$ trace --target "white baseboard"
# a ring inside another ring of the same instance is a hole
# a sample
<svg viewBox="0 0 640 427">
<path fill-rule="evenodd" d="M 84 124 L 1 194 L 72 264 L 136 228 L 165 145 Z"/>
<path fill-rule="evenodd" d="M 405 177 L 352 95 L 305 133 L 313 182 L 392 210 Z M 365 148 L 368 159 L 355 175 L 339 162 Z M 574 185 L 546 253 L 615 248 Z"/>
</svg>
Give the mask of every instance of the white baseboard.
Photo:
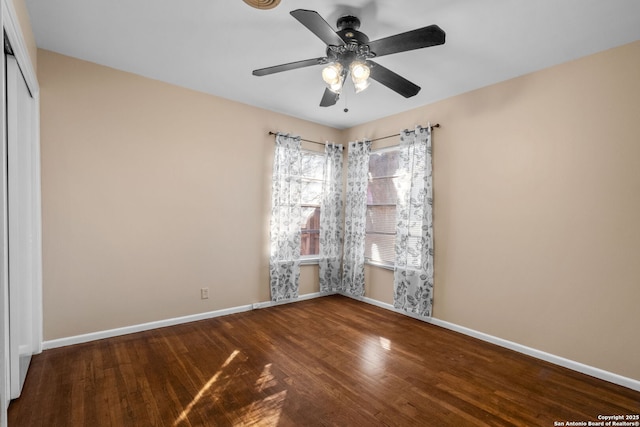
<svg viewBox="0 0 640 427">
<path fill-rule="evenodd" d="M 261 302 L 252 304 L 252 309 L 259 309 L 271 307 L 286 304 L 307 300 L 324 296 L 330 294 L 326 294 L 317 292 L 316 293 L 312 293 L 301 295 L 296 299 L 275 302 L 273 301 Z"/>
<path fill-rule="evenodd" d="M 244 305 L 231 308 L 213 311 L 191 315 L 168 319 L 102 331 L 51 340 L 45 341 L 41 344 L 44 350 L 88 342 L 96 340 L 119 336 L 144 331 L 196 321 L 253 310 L 251 305 Z"/>
<path fill-rule="evenodd" d="M 392 311 L 415 318 L 419 320 L 475 338 L 539 359 L 597 378 L 632 389 L 640 392 L 640 381 L 597 368 L 526 346 L 461 326 L 442 320 L 434 318 L 427 319 L 420 317 L 411 315 L 403 311 L 397 309 L 391 304 L 385 303 L 366 297 L 354 297 L 344 294 L 346 296 Z"/>
<path fill-rule="evenodd" d="M 597 378 L 635 390 L 640 392 L 640 381 L 587 365 L 500 338 L 435 318 L 427 319 L 411 315 L 395 308 L 390 304 L 366 297 L 355 297 L 341 292 L 341 295 L 420 320 L 441 327 L 540 359 Z M 262 302 L 203 313 L 108 330 L 52 340 L 44 341 L 42 346 L 44 350 L 77 344 L 164 327 L 238 313 L 312 299 L 333 294 L 317 293 L 301 295 L 297 299 L 279 302 Z"/>
<path fill-rule="evenodd" d="M 298 299 L 279 302 L 262 302 L 202 313 L 157 321 L 102 331 L 45 341 L 42 344 L 43 350 L 51 349 L 113 337 L 170 326 L 238 313 L 249 311 L 253 309 L 263 308 L 316 298 L 325 295 L 320 293 L 309 293 L 311 294 L 300 295 Z"/>
</svg>

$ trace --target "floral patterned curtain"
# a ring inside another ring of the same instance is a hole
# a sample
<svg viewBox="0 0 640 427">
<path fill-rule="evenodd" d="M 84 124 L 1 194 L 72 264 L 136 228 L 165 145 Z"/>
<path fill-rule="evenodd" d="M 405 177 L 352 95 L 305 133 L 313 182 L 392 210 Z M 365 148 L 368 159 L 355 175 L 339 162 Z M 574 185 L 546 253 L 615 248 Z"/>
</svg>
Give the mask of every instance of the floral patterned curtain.
<svg viewBox="0 0 640 427">
<path fill-rule="evenodd" d="M 346 198 L 343 271 L 343 291 L 353 296 L 364 296 L 364 289 L 365 240 L 368 173 L 368 166 L 371 147 L 371 141 L 349 142 Z"/>
<path fill-rule="evenodd" d="M 270 224 L 270 257 L 269 261 L 271 297 L 272 301 L 283 301 L 298 298 L 300 267 L 301 227 L 301 148 L 300 138 L 294 138 L 287 135 L 277 134 L 273 168 L 272 187 L 272 206 Z"/>
<path fill-rule="evenodd" d="M 342 181 L 343 157 L 342 153 L 343 145 L 325 144 L 325 162 L 320 217 L 319 281 L 320 285 L 320 292 L 325 293 L 334 292 L 341 289 L 341 274 L 340 269 L 342 249 L 343 221 Z"/>
<path fill-rule="evenodd" d="M 432 312 L 434 267 L 433 262 L 433 227 L 432 210 L 433 204 L 431 127 L 424 128 L 418 127 L 413 132 L 405 131 L 401 134 L 400 153 L 400 165 L 401 175 L 398 182 L 398 195 L 396 216 L 397 222 L 397 229 L 395 247 L 394 288 L 394 307 L 403 311 L 425 317 L 430 317 Z"/>
</svg>

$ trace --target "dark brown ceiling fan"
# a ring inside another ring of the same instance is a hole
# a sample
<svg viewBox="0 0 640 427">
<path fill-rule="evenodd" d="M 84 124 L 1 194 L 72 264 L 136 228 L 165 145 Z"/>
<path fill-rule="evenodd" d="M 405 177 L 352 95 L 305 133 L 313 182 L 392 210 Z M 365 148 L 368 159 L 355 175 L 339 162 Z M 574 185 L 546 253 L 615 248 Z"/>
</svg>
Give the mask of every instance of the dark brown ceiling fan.
<svg viewBox="0 0 640 427">
<path fill-rule="evenodd" d="M 358 30 L 360 22 L 357 17 L 348 15 L 338 19 L 336 32 L 316 11 L 297 9 L 289 13 L 318 37 L 327 45 L 326 56 L 310 59 L 254 70 L 252 75 L 263 76 L 315 65 L 326 65 L 322 73 L 323 78 L 327 85 L 319 106 L 326 107 L 336 104 L 346 79 L 350 75 L 357 93 L 369 85 L 369 77 L 407 98 L 417 95 L 421 88 L 403 77 L 373 61 L 372 58 L 444 44 L 445 40 L 445 32 L 436 24 L 392 36 L 372 41 L 363 33 Z"/>
</svg>

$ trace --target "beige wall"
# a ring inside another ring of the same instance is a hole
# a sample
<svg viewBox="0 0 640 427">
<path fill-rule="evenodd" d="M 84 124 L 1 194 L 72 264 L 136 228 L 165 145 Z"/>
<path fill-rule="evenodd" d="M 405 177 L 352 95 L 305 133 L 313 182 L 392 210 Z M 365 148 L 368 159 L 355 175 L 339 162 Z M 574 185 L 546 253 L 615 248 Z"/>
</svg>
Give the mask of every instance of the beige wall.
<svg viewBox="0 0 640 427">
<path fill-rule="evenodd" d="M 434 132 L 435 317 L 560 356 L 640 380 L 638 327 L 640 323 L 640 164 L 640 41 L 452 98 L 425 107 L 348 130 L 347 138 L 377 137 L 430 121 L 443 125 Z M 375 267 L 367 267 L 367 296 L 392 303 L 392 273 Z"/>
<path fill-rule="evenodd" d="M 181 88 L 46 51 L 40 49 L 38 74 L 41 90 L 41 134 L 42 156 L 44 339 L 48 340 L 269 300 L 268 275 L 268 225 L 273 137 L 267 134 L 271 129 L 292 132 L 317 141 L 338 140 L 341 132 L 323 126 Z M 317 292 L 317 267 L 303 267 L 301 293 Z M 200 300 L 201 287 L 209 287 L 210 299 Z"/>
<path fill-rule="evenodd" d="M 45 340 L 268 300 L 267 238 L 272 142 L 267 130 L 287 130 L 315 140 L 331 139 L 338 142 L 385 135 L 429 121 L 443 124 L 434 132 L 436 273 L 434 317 L 639 380 L 637 327 L 640 323 L 640 262 L 640 145 L 639 141 L 640 93 L 640 42 L 635 43 L 505 82 L 342 132 L 299 120 L 44 51 L 39 51 L 39 80 L 41 86 Z M 367 266 L 367 297 L 392 303 L 392 272 Z M 300 294 L 317 291 L 317 267 L 304 267 Z M 199 288 L 209 286 L 211 299 L 199 300 Z M 395 143 L 390 139 L 373 146 Z"/>
<path fill-rule="evenodd" d="M 12 1 L 22 33 L 26 47 L 28 51 L 34 70 L 37 70 L 37 51 L 35 39 L 32 29 L 28 12 L 25 0 L 12 0 Z"/>
</svg>

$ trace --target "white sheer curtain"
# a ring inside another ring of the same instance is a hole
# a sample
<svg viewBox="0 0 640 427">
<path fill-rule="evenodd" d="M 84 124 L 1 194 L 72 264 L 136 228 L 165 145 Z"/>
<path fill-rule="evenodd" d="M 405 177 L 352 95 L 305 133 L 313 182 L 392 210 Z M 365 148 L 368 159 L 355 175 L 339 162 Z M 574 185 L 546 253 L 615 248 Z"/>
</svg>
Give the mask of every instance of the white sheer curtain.
<svg viewBox="0 0 640 427">
<path fill-rule="evenodd" d="M 270 257 L 269 261 L 271 297 L 272 301 L 283 301 L 298 298 L 300 267 L 301 228 L 301 158 L 300 139 L 277 133 L 273 168 L 272 187 L 272 206 L 270 224 Z"/>
<path fill-rule="evenodd" d="M 341 289 L 341 273 L 340 269 L 342 249 L 343 223 L 342 182 L 343 157 L 342 152 L 344 146 L 340 144 L 325 144 L 325 162 L 321 204 L 320 218 L 319 278 L 320 292 L 325 293 L 335 292 Z"/>
<path fill-rule="evenodd" d="M 364 280 L 365 246 L 367 194 L 369 157 L 371 149 L 371 141 L 366 141 L 349 143 L 346 198 L 343 273 L 343 291 L 353 296 L 364 296 Z"/>
<path fill-rule="evenodd" d="M 433 204 L 431 127 L 417 127 L 414 132 L 405 131 L 401 133 L 400 154 L 400 165 L 401 175 L 398 182 L 398 195 L 396 216 L 397 222 L 395 249 L 394 288 L 394 308 L 423 317 L 430 317 L 432 312 L 434 267 L 433 262 L 433 225 L 432 210 Z"/>
</svg>

